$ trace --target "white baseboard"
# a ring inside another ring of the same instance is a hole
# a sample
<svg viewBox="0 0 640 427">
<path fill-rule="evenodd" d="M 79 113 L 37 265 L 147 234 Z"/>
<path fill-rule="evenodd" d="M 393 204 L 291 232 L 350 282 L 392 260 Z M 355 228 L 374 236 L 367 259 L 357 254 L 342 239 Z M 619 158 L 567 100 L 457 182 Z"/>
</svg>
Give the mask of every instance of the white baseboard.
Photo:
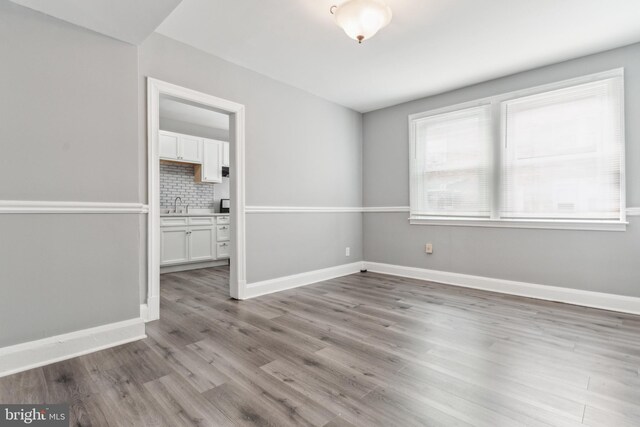
<svg viewBox="0 0 640 427">
<path fill-rule="evenodd" d="M 532 298 L 614 311 L 633 314 L 640 314 L 640 298 L 604 293 L 551 286 L 484 277 L 426 269 L 371 262 L 364 262 L 367 271 L 430 281 L 445 284 Z"/>
<path fill-rule="evenodd" d="M 175 272 L 188 271 L 198 269 L 229 265 L 229 259 L 223 259 L 221 260 L 211 261 L 191 263 L 174 265 L 164 266 L 160 266 L 160 274 L 171 273 Z"/>
<path fill-rule="evenodd" d="M 141 339 L 146 338 L 144 320 L 137 318 L 55 336 L 2 348 L 0 348 L 0 377 L 8 375 L 94 352 Z"/>
<path fill-rule="evenodd" d="M 278 278 L 247 284 L 244 299 L 251 298 L 271 293 L 289 289 L 314 283 L 359 272 L 363 266 L 362 261 L 349 264 L 345 264 L 337 266 Z"/>
</svg>

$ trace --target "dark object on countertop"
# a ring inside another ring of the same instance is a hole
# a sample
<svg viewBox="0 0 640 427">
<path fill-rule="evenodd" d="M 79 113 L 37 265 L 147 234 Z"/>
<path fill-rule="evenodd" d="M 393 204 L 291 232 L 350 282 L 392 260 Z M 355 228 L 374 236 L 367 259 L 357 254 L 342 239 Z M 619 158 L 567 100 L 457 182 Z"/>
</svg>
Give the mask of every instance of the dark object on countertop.
<svg viewBox="0 0 640 427">
<path fill-rule="evenodd" d="M 230 199 L 221 199 L 220 202 L 220 208 L 219 212 L 222 213 L 229 213 L 230 201 Z"/>
</svg>

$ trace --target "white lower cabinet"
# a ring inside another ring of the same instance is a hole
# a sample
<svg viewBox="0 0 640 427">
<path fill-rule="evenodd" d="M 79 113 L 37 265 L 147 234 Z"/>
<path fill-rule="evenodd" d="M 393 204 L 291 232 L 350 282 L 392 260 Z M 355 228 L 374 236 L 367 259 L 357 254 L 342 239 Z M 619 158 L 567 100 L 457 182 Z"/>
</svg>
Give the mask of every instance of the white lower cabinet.
<svg viewBox="0 0 640 427">
<path fill-rule="evenodd" d="M 220 258 L 229 258 L 230 254 L 229 247 L 229 242 L 218 242 L 217 245 L 217 257 Z"/>
<path fill-rule="evenodd" d="M 216 229 L 214 217 L 163 217 L 161 220 L 161 266 L 180 264 L 194 262 L 211 261 L 216 259 Z"/>
<path fill-rule="evenodd" d="M 186 217 L 174 216 L 161 218 L 161 266 L 165 266 L 198 262 L 212 261 L 218 259 L 229 258 L 229 240 L 230 236 L 229 229 L 229 215 L 216 217 Z"/>
<path fill-rule="evenodd" d="M 218 216 L 216 219 L 217 228 L 216 232 L 217 246 L 217 259 L 230 258 L 230 224 L 230 218 L 227 214 L 223 216 Z"/>
<path fill-rule="evenodd" d="M 163 227 L 161 230 L 161 265 L 168 265 L 189 262 L 188 227 Z"/>
<path fill-rule="evenodd" d="M 188 234 L 189 246 L 189 261 L 203 261 L 212 260 L 216 259 L 215 244 L 216 241 L 214 227 L 190 227 Z"/>
<path fill-rule="evenodd" d="M 230 238 L 230 226 L 228 225 L 218 225 L 217 228 L 217 240 L 220 241 L 228 241 Z"/>
</svg>

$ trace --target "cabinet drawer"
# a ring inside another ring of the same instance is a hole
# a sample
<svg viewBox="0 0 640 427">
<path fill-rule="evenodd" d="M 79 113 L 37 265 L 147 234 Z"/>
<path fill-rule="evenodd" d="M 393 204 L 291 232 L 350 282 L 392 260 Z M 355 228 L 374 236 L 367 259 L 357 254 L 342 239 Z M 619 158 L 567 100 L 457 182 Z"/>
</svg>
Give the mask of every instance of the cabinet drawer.
<svg viewBox="0 0 640 427">
<path fill-rule="evenodd" d="M 230 243 L 228 242 L 220 242 L 218 243 L 217 244 L 217 251 L 216 256 L 218 259 L 229 258 L 230 248 Z"/>
<path fill-rule="evenodd" d="M 214 217 L 190 217 L 189 220 L 189 224 L 192 225 L 214 225 Z"/>
<path fill-rule="evenodd" d="M 162 227 L 171 226 L 184 226 L 188 225 L 188 218 L 186 217 L 161 217 L 161 225 Z"/>
<path fill-rule="evenodd" d="M 230 222 L 230 217 L 227 215 L 223 216 L 218 216 L 217 219 L 217 224 L 229 224 Z"/>
<path fill-rule="evenodd" d="M 223 241 L 228 241 L 230 237 L 230 226 L 228 225 L 218 225 L 217 228 L 217 237 L 216 239 L 218 242 Z"/>
</svg>

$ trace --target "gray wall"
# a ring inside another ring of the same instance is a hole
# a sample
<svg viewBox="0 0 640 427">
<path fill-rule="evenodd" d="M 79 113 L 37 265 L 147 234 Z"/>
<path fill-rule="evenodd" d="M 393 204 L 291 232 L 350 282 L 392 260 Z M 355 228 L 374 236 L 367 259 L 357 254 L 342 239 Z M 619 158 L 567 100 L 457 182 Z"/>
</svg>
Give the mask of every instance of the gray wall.
<svg viewBox="0 0 640 427">
<path fill-rule="evenodd" d="M 387 263 L 534 283 L 634 296 L 640 296 L 640 268 L 637 263 L 640 252 L 640 217 L 631 217 L 627 232 L 509 229 L 408 225 L 407 213 L 366 213 L 364 220 L 364 256 L 367 261 Z M 408 115 L 515 90 L 553 82 L 625 66 L 626 165 L 627 206 L 640 207 L 640 122 L 636 119 L 640 114 L 640 43 L 630 46 L 514 75 L 365 114 L 364 119 L 363 167 L 364 171 L 363 198 L 365 206 L 409 206 Z M 426 255 L 423 248 L 426 242 L 434 243 L 434 255 Z"/>
<path fill-rule="evenodd" d="M 229 141 L 229 131 L 226 129 L 219 129 L 195 124 L 160 116 L 160 121 L 159 125 L 160 129 L 173 132 L 213 139 L 225 141 Z"/>
<path fill-rule="evenodd" d="M 140 158 L 145 158 L 146 142 L 145 121 L 146 113 L 145 76 L 152 77 L 246 105 L 246 205 L 291 206 L 362 206 L 362 118 L 360 114 L 160 35 L 154 33 L 139 49 L 140 85 Z M 362 260 L 362 216 L 358 214 L 249 214 L 247 218 L 247 274 L 249 283 Z M 146 160 L 139 164 L 141 184 L 146 178 Z M 345 257 L 345 246 L 351 247 L 351 257 Z"/>
<path fill-rule="evenodd" d="M 96 34 L 5 1 L 0 1 L 0 94 L 0 140 L 3 144 L 0 159 L 0 200 L 81 201 L 106 202 L 139 202 L 138 184 L 137 55 L 135 47 Z M 137 254 L 140 241 L 138 214 L 96 215 L 0 214 L 0 347 L 118 321 L 139 317 L 138 293 L 140 264 Z"/>
</svg>

